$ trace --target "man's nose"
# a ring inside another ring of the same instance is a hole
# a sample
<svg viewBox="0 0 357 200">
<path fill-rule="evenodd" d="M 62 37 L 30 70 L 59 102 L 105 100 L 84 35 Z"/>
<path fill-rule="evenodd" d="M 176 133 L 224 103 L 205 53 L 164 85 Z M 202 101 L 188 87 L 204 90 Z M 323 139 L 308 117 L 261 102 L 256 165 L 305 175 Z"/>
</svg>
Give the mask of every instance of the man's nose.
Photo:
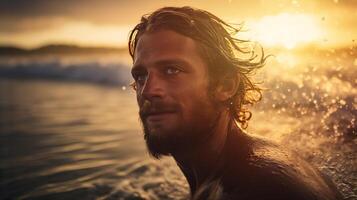
<svg viewBox="0 0 357 200">
<path fill-rule="evenodd" d="M 163 89 L 163 84 L 159 77 L 153 73 L 149 73 L 147 77 L 144 85 L 141 92 L 142 97 L 143 97 L 150 100 L 151 99 L 156 97 L 157 98 L 163 97 L 164 92 Z"/>
</svg>

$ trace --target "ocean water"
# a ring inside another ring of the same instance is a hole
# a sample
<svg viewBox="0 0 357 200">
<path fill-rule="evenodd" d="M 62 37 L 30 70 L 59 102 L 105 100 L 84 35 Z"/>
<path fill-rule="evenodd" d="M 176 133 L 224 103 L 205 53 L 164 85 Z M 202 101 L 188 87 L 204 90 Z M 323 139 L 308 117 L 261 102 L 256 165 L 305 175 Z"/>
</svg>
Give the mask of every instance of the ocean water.
<svg viewBox="0 0 357 200">
<path fill-rule="evenodd" d="M 0 68 L 0 199 L 188 199 L 188 186 L 183 176 L 176 166 L 172 159 L 154 160 L 147 154 L 137 113 L 135 94 L 128 86 L 130 82 L 129 63 L 120 58 L 105 59 L 101 56 L 88 58 L 51 56 L 51 57 L 19 58 L 1 59 Z M 357 110 L 357 59 L 355 49 L 340 51 L 322 51 L 306 54 L 301 52 L 277 54 L 257 76 L 259 80 L 263 80 L 264 92 L 263 100 L 252 108 L 253 116 L 248 128 L 248 132 L 261 135 L 297 152 L 333 180 L 341 191 L 346 199 L 357 199 L 357 130 L 356 126 Z"/>
<path fill-rule="evenodd" d="M 10 199 L 14 198 L 25 199 L 175 199 L 186 194 L 185 184 L 180 173 L 170 160 L 157 162 L 150 159 L 146 152 L 137 115 L 137 109 L 133 93 L 118 88 L 53 81 L 35 80 L 17 80 L 1 79 L 1 117 L 0 154 L 1 158 L 0 169 L 0 195 L 1 199 Z"/>
</svg>

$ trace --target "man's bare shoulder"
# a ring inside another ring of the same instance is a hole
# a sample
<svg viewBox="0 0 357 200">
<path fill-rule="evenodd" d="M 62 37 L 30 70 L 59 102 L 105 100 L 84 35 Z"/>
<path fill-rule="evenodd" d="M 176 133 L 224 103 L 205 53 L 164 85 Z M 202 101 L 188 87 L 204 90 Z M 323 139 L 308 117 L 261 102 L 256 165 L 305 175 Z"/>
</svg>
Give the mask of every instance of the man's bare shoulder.
<svg viewBox="0 0 357 200">
<path fill-rule="evenodd" d="M 226 173 L 224 179 L 227 188 L 235 194 L 245 195 L 250 199 L 259 198 L 268 199 L 337 199 L 334 189 L 332 184 L 326 183 L 325 178 L 321 175 L 319 171 L 309 164 L 295 153 L 275 143 L 262 138 L 248 135 L 238 139 L 244 140 L 245 147 L 244 154 L 240 153 L 234 154 L 242 149 L 242 143 L 238 141 L 241 145 L 235 145 L 230 148 L 230 155 Z"/>
</svg>

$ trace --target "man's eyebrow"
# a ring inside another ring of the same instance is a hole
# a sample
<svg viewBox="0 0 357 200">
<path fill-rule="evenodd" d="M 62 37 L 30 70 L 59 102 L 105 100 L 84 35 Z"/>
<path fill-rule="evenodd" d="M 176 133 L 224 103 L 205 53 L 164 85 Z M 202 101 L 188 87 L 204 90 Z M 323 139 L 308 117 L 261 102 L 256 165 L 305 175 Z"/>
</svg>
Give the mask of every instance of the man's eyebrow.
<svg viewBox="0 0 357 200">
<path fill-rule="evenodd" d="M 154 62 L 153 65 L 161 66 L 170 65 L 176 65 L 184 67 L 187 66 L 191 66 L 190 63 L 182 59 L 163 59 Z M 141 63 L 136 63 L 138 64 L 134 64 L 131 70 L 133 73 L 133 71 L 137 71 L 141 70 L 146 67 Z"/>
<path fill-rule="evenodd" d="M 182 59 L 165 59 L 161 60 L 157 61 L 156 60 L 155 65 L 173 65 L 186 66 L 190 66 L 190 64 L 186 61 Z"/>
<path fill-rule="evenodd" d="M 176 59 L 164 59 L 156 61 L 152 64 L 154 65 L 159 66 L 176 65 L 178 65 L 177 66 L 186 68 L 188 70 L 190 68 L 191 64 L 188 62 L 182 59 L 178 59 L 174 58 Z M 145 70 L 145 65 L 142 63 L 136 63 L 138 64 L 134 64 L 131 70 L 131 73 L 138 72 L 144 70 Z"/>
</svg>

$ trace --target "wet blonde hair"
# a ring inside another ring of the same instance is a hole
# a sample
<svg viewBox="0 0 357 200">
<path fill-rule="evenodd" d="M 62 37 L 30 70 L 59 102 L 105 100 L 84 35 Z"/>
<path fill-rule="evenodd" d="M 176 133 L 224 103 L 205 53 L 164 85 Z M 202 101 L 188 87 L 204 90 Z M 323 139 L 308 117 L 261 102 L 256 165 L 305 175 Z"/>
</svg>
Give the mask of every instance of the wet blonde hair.
<svg viewBox="0 0 357 200">
<path fill-rule="evenodd" d="M 206 62 L 207 62 L 210 80 L 210 89 L 215 88 L 221 79 L 228 76 L 236 78 L 239 82 L 239 87 L 233 96 L 225 103 L 229 108 L 231 114 L 242 128 L 246 128 L 249 120 L 252 116 L 251 112 L 247 109 L 247 105 L 251 105 L 259 101 L 262 96 L 261 89 L 257 84 L 252 81 L 252 76 L 256 70 L 264 66 L 266 59 L 263 49 L 258 45 L 261 51 L 260 56 L 250 47 L 257 44 L 247 40 L 242 40 L 234 37 L 241 29 L 228 24 L 219 18 L 209 12 L 202 10 L 189 7 L 164 7 L 148 15 L 144 15 L 141 19 L 140 23 L 136 25 L 130 34 L 128 43 L 130 56 L 134 59 L 134 53 L 139 39 L 144 33 L 161 29 L 171 30 L 195 40 L 199 46 L 200 52 Z"/>
</svg>

